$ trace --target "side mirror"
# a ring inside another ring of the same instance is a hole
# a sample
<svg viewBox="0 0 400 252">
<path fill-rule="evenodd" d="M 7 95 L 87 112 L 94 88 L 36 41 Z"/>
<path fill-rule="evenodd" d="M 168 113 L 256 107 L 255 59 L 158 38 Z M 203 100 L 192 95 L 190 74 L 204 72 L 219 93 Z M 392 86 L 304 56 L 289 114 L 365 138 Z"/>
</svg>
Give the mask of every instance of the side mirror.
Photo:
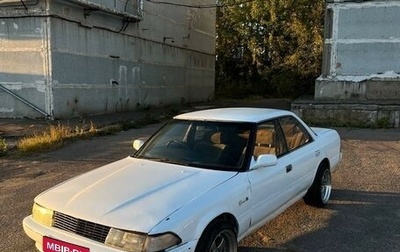
<svg viewBox="0 0 400 252">
<path fill-rule="evenodd" d="M 258 169 L 264 167 L 268 167 L 276 165 L 278 162 L 277 156 L 275 155 L 268 154 L 264 154 L 259 156 L 258 157 L 250 168 L 252 170 Z"/>
<path fill-rule="evenodd" d="M 137 139 L 136 140 L 135 139 L 133 143 L 133 147 L 135 150 L 139 150 L 142 145 L 144 144 L 144 140 Z"/>
</svg>

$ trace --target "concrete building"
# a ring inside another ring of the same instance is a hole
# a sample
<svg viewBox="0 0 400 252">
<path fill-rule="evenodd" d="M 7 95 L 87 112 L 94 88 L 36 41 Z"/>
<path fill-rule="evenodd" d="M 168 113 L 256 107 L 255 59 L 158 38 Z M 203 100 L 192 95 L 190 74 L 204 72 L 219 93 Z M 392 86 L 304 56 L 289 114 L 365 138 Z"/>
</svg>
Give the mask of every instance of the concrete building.
<svg viewBox="0 0 400 252">
<path fill-rule="evenodd" d="M 400 1 L 390 1 L 376 0 L 364 1 L 328 0 L 325 16 L 325 27 L 324 50 L 321 75 L 316 81 L 314 99 L 301 99 L 294 102 L 291 108 L 297 113 L 310 121 L 330 121 L 339 125 L 382 126 L 399 127 L 400 99 Z"/>
<path fill-rule="evenodd" d="M 151 105 L 156 106 L 186 102 L 195 102 L 210 99 L 214 92 L 215 58 L 215 8 L 200 8 L 216 3 L 211 0 L 170 0 L 166 1 L 122 0 L 2 0 L 0 4 L 0 117 L 16 118 L 23 117 L 35 118 L 39 117 L 62 118 L 92 114 L 102 114 L 133 110 Z"/>
</svg>

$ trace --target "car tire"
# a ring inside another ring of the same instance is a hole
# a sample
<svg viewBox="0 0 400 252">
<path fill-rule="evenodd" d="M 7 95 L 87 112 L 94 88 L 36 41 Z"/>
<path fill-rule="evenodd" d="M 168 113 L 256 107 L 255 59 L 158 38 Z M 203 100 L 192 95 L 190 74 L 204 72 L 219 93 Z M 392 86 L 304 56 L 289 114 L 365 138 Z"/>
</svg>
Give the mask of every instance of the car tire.
<svg viewBox="0 0 400 252">
<path fill-rule="evenodd" d="M 218 220 L 211 223 L 205 230 L 200 238 L 195 250 L 195 252 L 211 252 L 220 251 L 233 252 L 237 252 L 237 237 L 232 224 L 222 220 Z"/>
<path fill-rule="evenodd" d="M 304 198 L 306 204 L 321 208 L 325 206 L 329 200 L 331 193 L 332 188 L 331 181 L 332 181 L 331 177 L 331 173 L 328 164 L 321 163 L 318 169 L 312 185 L 309 189 Z"/>
</svg>

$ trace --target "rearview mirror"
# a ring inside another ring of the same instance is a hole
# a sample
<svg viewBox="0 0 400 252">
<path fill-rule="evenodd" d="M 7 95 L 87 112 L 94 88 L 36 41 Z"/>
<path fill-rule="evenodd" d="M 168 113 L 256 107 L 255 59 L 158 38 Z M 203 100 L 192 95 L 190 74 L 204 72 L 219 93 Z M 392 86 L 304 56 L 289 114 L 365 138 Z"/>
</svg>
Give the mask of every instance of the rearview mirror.
<svg viewBox="0 0 400 252">
<path fill-rule="evenodd" d="M 276 165 L 278 162 L 277 157 L 276 155 L 266 154 L 262 154 L 264 155 L 259 155 L 257 159 L 256 159 L 254 163 L 250 168 L 252 170 L 253 170 L 264 167 L 268 167 Z"/>
<path fill-rule="evenodd" d="M 133 148 L 136 150 L 139 150 L 140 148 L 144 143 L 144 141 L 139 139 L 135 139 L 137 140 L 134 140 L 133 144 Z"/>
</svg>

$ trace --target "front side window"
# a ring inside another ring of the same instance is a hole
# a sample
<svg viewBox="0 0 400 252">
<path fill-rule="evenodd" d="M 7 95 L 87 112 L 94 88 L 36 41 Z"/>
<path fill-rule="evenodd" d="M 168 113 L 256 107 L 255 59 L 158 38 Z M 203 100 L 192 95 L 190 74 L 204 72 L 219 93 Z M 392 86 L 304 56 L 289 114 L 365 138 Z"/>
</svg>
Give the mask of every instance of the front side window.
<svg viewBox="0 0 400 252">
<path fill-rule="evenodd" d="M 279 126 L 276 120 L 265 122 L 259 125 L 256 132 L 255 144 L 253 154 L 254 158 L 257 159 L 259 155 L 266 154 L 271 154 L 275 155 L 279 157 L 286 152 L 286 148 L 285 141 L 279 128 Z"/>
</svg>

